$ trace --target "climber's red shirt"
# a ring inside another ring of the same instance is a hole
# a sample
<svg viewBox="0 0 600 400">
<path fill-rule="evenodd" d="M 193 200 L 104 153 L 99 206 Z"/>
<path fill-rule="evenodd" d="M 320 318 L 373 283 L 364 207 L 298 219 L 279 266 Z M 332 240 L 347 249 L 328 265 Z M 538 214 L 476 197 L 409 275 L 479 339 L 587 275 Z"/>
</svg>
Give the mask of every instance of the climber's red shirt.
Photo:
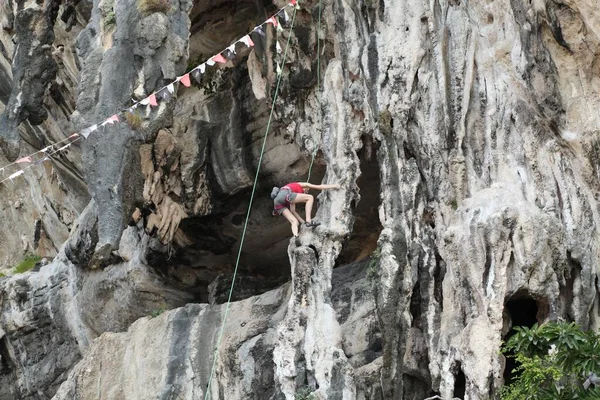
<svg viewBox="0 0 600 400">
<path fill-rule="evenodd" d="M 295 183 L 289 183 L 286 185 L 284 186 L 289 188 L 295 193 L 304 193 L 302 186 L 298 183 L 294 182 Z"/>
</svg>

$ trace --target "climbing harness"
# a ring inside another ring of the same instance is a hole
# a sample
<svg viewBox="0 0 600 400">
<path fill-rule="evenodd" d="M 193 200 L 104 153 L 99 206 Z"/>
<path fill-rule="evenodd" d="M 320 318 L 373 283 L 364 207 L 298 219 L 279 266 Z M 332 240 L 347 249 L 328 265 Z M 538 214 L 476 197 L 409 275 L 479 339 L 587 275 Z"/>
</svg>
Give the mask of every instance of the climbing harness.
<svg viewBox="0 0 600 400">
<path fill-rule="evenodd" d="M 281 80 L 283 75 L 282 70 L 286 60 L 298 7 L 295 6 L 291 22 L 290 29 L 283 57 L 283 61 L 277 65 L 278 77 L 275 92 L 267 125 L 263 139 L 262 146 L 248 208 L 246 215 L 235 266 L 231 285 L 223 317 L 221 322 L 221 326 L 215 349 L 213 356 L 213 361 L 209 378 L 206 389 L 204 400 L 209 399 L 211 385 L 215 370 L 218 352 L 219 352 L 223 334 L 229 311 L 230 304 L 234 287 L 246 233 L 253 202 L 257 186 L 258 179 L 266 146 L 267 137 L 270 130 L 272 120 L 274 113 L 275 106 L 278 96 Z M 296 0 L 291 3 L 296 5 Z"/>
</svg>

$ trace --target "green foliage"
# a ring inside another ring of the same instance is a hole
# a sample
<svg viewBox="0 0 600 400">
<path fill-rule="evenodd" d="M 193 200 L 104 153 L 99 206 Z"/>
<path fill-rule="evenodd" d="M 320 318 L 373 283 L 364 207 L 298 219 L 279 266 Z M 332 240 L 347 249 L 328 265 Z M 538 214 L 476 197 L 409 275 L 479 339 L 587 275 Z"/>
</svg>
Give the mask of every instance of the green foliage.
<svg viewBox="0 0 600 400">
<path fill-rule="evenodd" d="M 453 210 L 457 210 L 458 206 L 457 200 L 455 199 L 453 199 L 450 204 L 450 206 L 451 206 Z"/>
<path fill-rule="evenodd" d="M 143 118 L 137 111 L 132 113 L 129 112 L 125 113 L 125 119 L 129 125 L 133 130 L 139 130 L 142 126 L 143 122 Z"/>
<path fill-rule="evenodd" d="M 3 273 L 0 273 L 0 278 L 4 278 L 7 276 Z"/>
<path fill-rule="evenodd" d="M 113 11 L 109 11 L 104 18 L 103 21 L 104 28 L 107 30 L 113 27 L 116 23 L 116 19 L 115 12 Z"/>
<path fill-rule="evenodd" d="M 379 247 L 375 249 L 371 255 L 367 269 L 367 279 L 370 281 L 374 281 L 379 275 L 379 263 L 381 256 L 381 250 Z"/>
<path fill-rule="evenodd" d="M 32 269 L 35 265 L 35 264 L 41 260 L 41 257 L 38 256 L 33 254 L 27 253 L 29 254 L 26 254 L 24 259 L 16 266 L 14 268 L 13 272 L 16 273 L 23 273 L 28 271 Z"/>
<path fill-rule="evenodd" d="M 514 371 L 519 375 L 510 386 L 503 387 L 501 393 L 502 400 L 515 400 L 519 399 L 546 400 L 600 399 L 600 386 L 595 386 L 595 382 L 591 382 L 591 386 L 585 389 L 584 384 L 592 374 L 600 375 L 600 336 L 593 332 L 585 332 L 574 323 L 558 322 L 552 322 L 540 326 L 536 324 L 532 328 L 520 327 L 515 328 L 516 332 L 501 349 L 504 354 L 513 353 L 518 366 Z M 589 380 L 586 386 L 590 384 Z"/>
<path fill-rule="evenodd" d="M 150 316 L 151 318 L 155 318 L 162 314 L 165 310 L 165 309 L 161 307 L 162 308 L 157 308 L 151 311 Z"/>
<path fill-rule="evenodd" d="M 310 388 L 305 386 L 298 390 L 295 394 L 295 400 L 310 400 L 314 399 L 314 397 Z"/>
<path fill-rule="evenodd" d="M 139 10 L 145 15 L 147 15 L 158 12 L 167 13 L 173 8 L 168 0 L 138 0 L 137 2 Z"/>
<path fill-rule="evenodd" d="M 393 126 L 392 128 L 393 123 L 393 119 L 391 114 L 389 110 L 388 111 L 387 109 L 379 113 L 379 125 L 380 131 L 383 135 L 387 136 L 391 136 L 392 134 Z"/>
</svg>

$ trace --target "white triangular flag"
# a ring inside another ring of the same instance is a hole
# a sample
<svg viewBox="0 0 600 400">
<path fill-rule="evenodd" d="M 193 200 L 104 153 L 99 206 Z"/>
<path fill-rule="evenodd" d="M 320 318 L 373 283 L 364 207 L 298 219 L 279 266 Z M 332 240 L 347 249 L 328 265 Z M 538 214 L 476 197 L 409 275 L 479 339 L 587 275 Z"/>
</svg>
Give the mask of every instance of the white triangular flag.
<svg viewBox="0 0 600 400">
<path fill-rule="evenodd" d="M 280 75 L 282 73 L 282 69 L 278 63 L 277 65 L 277 75 Z"/>
<path fill-rule="evenodd" d="M 145 98 L 139 102 L 139 104 L 144 105 L 148 105 L 150 100 L 148 96 L 147 98 Z"/>
<path fill-rule="evenodd" d="M 199 68 L 200 71 L 203 75 L 205 72 L 206 68 L 206 64 L 204 63 L 200 65 Z"/>
<path fill-rule="evenodd" d="M 210 60 L 207 60 L 205 64 L 209 66 L 214 66 L 215 64 L 215 60 L 214 62 L 212 58 L 208 59 Z"/>
<path fill-rule="evenodd" d="M 280 52 L 281 54 L 282 50 L 281 46 L 278 40 L 276 43 L 276 49 L 279 54 Z"/>
<path fill-rule="evenodd" d="M 235 49 L 235 43 L 231 45 L 228 48 L 226 48 L 234 54 L 236 54 Z"/>
<path fill-rule="evenodd" d="M 241 39 L 239 40 L 242 42 L 248 47 L 253 47 L 254 45 L 254 43 L 248 34 Z"/>
<path fill-rule="evenodd" d="M 90 128 L 85 128 L 87 129 L 84 129 L 80 132 L 82 136 L 84 136 L 85 139 L 87 139 L 91 133 L 92 132 Z"/>
<path fill-rule="evenodd" d="M 172 83 L 167 86 L 167 90 L 172 94 L 173 94 L 175 90 L 174 85 L 173 83 Z"/>
<path fill-rule="evenodd" d="M 47 153 L 53 146 L 54 145 L 49 145 L 51 146 L 48 146 L 44 148 L 41 150 L 40 151 L 44 153 Z"/>
<path fill-rule="evenodd" d="M 11 181 L 15 178 L 23 174 L 24 172 L 25 171 L 21 170 L 19 171 L 18 171 L 9 176 L 9 178 Z"/>
</svg>

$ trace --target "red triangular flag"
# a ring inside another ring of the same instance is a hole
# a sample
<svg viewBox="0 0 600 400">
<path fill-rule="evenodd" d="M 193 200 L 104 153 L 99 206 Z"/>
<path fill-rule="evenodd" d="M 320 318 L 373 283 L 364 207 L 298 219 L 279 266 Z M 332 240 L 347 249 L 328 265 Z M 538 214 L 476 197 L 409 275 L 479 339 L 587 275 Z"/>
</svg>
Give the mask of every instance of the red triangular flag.
<svg viewBox="0 0 600 400">
<path fill-rule="evenodd" d="M 158 106 L 156 95 L 155 92 L 148 97 L 149 103 L 150 106 L 154 107 Z"/>
<path fill-rule="evenodd" d="M 297 2 L 296 0 L 290 0 L 290 4 L 294 6 L 296 6 Z"/>
<path fill-rule="evenodd" d="M 32 158 L 29 156 L 22 158 L 14 162 L 17 163 L 23 163 L 27 162 L 30 163 L 32 162 Z"/>
<path fill-rule="evenodd" d="M 67 138 L 76 138 L 80 135 L 77 133 L 75 133 L 70 136 Z"/>
<path fill-rule="evenodd" d="M 213 61 L 220 63 L 226 63 L 227 61 L 222 55 L 221 53 L 218 54 L 212 57 Z"/>
<path fill-rule="evenodd" d="M 278 26 L 278 22 L 276 18 L 273 16 L 271 17 L 265 22 L 273 24 L 274 27 L 277 27 Z"/>
<path fill-rule="evenodd" d="M 191 86 L 190 77 L 189 73 L 184 75 L 179 79 L 182 84 L 186 87 L 190 87 Z"/>
<path fill-rule="evenodd" d="M 116 114 L 111 117 L 111 118 L 114 123 L 116 123 L 120 122 L 118 115 L 117 116 Z"/>
</svg>

